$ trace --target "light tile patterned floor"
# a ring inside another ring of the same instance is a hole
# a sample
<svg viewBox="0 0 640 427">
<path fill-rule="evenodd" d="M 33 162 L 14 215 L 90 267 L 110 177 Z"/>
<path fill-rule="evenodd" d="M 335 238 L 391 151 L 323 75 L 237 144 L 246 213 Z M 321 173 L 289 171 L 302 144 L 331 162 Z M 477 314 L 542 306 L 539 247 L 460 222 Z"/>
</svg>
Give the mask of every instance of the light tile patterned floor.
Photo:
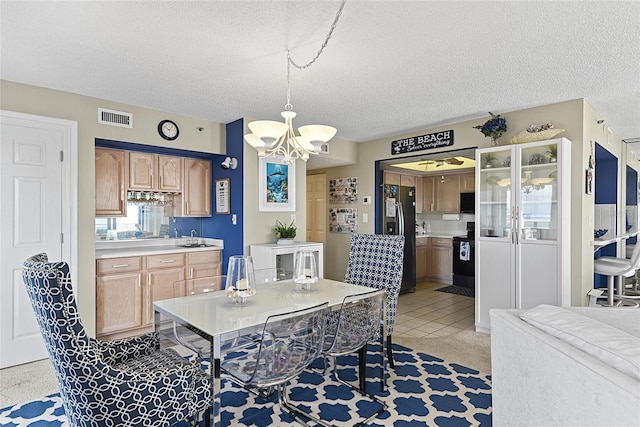
<svg viewBox="0 0 640 427">
<path fill-rule="evenodd" d="M 423 282 L 417 284 L 415 293 L 400 294 L 393 336 L 397 336 L 421 338 L 431 338 L 452 335 L 464 329 L 475 330 L 475 298 L 436 291 L 436 289 L 447 286 L 441 283 L 429 282 Z"/>
</svg>

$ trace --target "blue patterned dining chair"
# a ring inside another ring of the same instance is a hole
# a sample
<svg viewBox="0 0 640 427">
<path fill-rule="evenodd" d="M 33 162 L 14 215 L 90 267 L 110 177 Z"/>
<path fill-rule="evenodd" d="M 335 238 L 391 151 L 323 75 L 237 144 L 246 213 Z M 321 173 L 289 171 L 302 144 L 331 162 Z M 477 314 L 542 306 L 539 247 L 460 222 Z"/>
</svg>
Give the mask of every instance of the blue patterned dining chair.
<svg viewBox="0 0 640 427">
<path fill-rule="evenodd" d="M 386 310 L 387 353 L 390 366 L 394 368 L 392 349 L 392 336 L 396 315 L 398 298 L 402 282 L 404 247 L 404 235 L 351 234 L 351 238 L 348 264 L 344 282 L 379 289 L 385 290 L 386 294 L 385 306 Z M 375 338 L 381 338 L 379 333 Z"/>
<path fill-rule="evenodd" d="M 209 378 L 196 362 L 190 362 L 171 349 L 159 350 L 158 333 L 152 333 L 126 339 L 111 341 L 100 341 L 87 336 L 78 313 L 72 289 L 68 263 L 64 262 L 49 262 L 46 254 L 42 253 L 24 260 L 22 274 L 36 318 L 59 383 L 62 402 L 70 426 L 121 427 L 146 426 L 169 426 L 185 420 L 194 422 L 204 415 L 207 426 L 212 403 L 211 384 Z"/>
<path fill-rule="evenodd" d="M 228 358 L 224 359 L 221 364 L 222 371 L 235 382 L 247 388 L 269 389 L 276 388 L 279 406 L 293 416 L 299 412 L 288 399 L 287 386 L 290 380 L 296 377 L 310 365 L 322 353 L 328 303 L 324 303 L 312 307 L 270 316 L 265 321 L 260 339 L 254 343 L 248 345 L 243 348 L 239 347 L 235 349 L 235 355 L 230 353 Z M 293 418 L 303 424 L 304 422 L 295 417 Z"/>
</svg>

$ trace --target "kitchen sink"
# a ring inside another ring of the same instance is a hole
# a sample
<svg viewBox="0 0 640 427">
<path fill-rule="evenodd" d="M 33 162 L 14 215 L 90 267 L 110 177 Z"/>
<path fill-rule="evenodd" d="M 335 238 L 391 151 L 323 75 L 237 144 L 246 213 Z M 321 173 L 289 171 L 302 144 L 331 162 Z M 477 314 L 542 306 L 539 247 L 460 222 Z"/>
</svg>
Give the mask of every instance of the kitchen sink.
<svg viewBox="0 0 640 427">
<path fill-rule="evenodd" d="M 215 245 L 207 244 L 185 244 L 183 245 L 178 245 L 178 247 L 189 248 L 198 248 L 211 247 L 215 247 Z"/>
</svg>

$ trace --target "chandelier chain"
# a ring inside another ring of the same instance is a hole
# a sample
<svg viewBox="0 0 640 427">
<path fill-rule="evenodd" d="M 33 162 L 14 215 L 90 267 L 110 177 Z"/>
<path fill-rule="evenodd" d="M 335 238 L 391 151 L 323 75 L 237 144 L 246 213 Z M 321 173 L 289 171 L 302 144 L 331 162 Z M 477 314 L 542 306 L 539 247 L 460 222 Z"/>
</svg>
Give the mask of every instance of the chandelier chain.
<svg viewBox="0 0 640 427">
<path fill-rule="evenodd" d="M 299 65 L 291 58 L 289 49 L 287 53 L 288 63 L 299 69 L 305 69 L 310 67 L 319 57 L 323 52 L 329 41 L 330 40 L 340 18 L 344 7 L 346 3 L 346 0 L 343 0 L 340 6 L 332 24 L 330 30 L 326 36 L 324 41 L 319 50 L 311 61 L 304 65 Z"/>
<path fill-rule="evenodd" d="M 295 62 L 291 57 L 289 48 L 287 51 L 287 102 L 285 105 L 285 111 L 292 111 L 293 108 L 290 102 L 290 70 L 291 64 L 298 69 L 307 69 L 320 57 L 332 36 L 333 32 L 335 29 L 340 18 L 345 5 L 347 0 L 343 0 L 337 12 L 333 22 L 330 29 L 323 42 L 319 50 L 311 61 L 304 65 L 300 65 Z"/>
</svg>

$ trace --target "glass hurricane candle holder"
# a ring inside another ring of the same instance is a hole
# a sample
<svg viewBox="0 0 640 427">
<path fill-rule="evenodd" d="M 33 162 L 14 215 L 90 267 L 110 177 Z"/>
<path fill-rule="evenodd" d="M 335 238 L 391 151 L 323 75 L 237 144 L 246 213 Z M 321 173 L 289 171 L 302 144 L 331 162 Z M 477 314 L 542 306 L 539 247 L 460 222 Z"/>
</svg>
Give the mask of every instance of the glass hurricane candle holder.
<svg viewBox="0 0 640 427">
<path fill-rule="evenodd" d="M 318 281 L 318 271 L 314 251 L 300 251 L 296 253 L 293 277 L 296 289 L 296 291 L 307 292 L 313 292 L 312 285 Z"/>
<path fill-rule="evenodd" d="M 228 263 L 227 276 L 225 289 L 228 297 L 232 300 L 234 304 L 245 304 L 248 298 L 255 295 L 256 291 L 256 285 L 254 271 L 253 261 L 251 256 L 231 256 Z"/>
</svg>

